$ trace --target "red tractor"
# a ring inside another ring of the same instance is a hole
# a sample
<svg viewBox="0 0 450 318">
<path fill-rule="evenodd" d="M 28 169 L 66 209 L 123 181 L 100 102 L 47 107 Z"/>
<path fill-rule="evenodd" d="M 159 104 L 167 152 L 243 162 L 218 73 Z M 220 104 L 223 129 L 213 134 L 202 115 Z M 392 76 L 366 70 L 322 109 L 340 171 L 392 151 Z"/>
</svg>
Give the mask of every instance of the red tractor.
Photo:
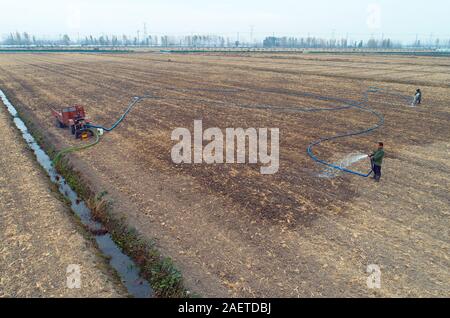
<svg viewBox="0 0 450 318">
<path fill-rule="evenodd" d="M 52 109 L 52 114 L 56 119 L 56 123 L 57 127 L 62 128 L 70 127 L 71 133 L 78 139 L 79 138 L 84 139 L 90 137 L 91 133 L 87 126 L 89 123 L 85 116 L 85 112 L 83 106 L 76 105 L 76 106 L 65 108 L 59 111 Z"/>
</svg>

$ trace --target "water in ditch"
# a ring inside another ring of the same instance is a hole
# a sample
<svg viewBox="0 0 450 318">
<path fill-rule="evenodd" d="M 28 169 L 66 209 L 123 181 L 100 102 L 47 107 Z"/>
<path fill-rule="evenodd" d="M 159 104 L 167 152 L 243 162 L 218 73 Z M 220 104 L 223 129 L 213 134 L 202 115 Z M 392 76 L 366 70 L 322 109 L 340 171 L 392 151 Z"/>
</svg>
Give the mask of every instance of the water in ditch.
<svg viewBox="0 0 450 318">
<path fill-rule="evenodd" d="M 133 261 L 126 255 L 121 250 L 114 242 L 102 224 L 94 220 L 91 212 L 84 201 L 80 200 L 76 192 L 72 190 L 63 177 L 57 173 L 50 158 L 37 143 L 33 136 L 29 132 L 24 122 L 18 116 L 16 109 L 7 98 L 3 91 L 0 90 L 0 97 L 6 107 L 13 118 L 14 124 L 20 131 L 29 148 L 33 151 L 39 164 L 44 168 L 53 183 L 57 185 L 60 193 L 66 197 L 71 203 L 71 209 L 80 219 L 83 224 L 94 233 L 103 233 L 101 234 L 93 235 L 101 252 L 110 259 L 109 263 L 116 271 L 120 277 L 129 294 L 137 298 L 144 298 L 153 296 L 153 291 L 149 283 L 139 275 L 139 269 Z"/>
</svg>

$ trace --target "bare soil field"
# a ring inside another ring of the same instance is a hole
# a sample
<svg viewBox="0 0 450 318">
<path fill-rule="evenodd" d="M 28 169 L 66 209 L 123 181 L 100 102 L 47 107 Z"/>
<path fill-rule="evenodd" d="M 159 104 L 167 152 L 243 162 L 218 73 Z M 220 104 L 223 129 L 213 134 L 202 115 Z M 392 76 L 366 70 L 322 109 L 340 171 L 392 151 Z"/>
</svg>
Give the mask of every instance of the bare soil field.
<svg viewBox="0 0 450 318">
<path fill-rule="evenodd" d="M 450 194 L 450 127 L 450 59 L 429 57 L 304 54 L 179 54 L 138 53 L 134 54 L 0 54 L 0 87 L 19 110 L 28 114 L 58 149 L 77 143 L 68 131 L 56 128 L 50 114 L 50 107 L 60 108 L 76 104 L 85 105 L 89 116 L 94 122 L 108 126 L 118 118 L 133 96 L 151 93 L 160 98 L 146 100 L 139 104 L 119 128 L 103 137 L 99 145 L 89 150 L 70 155 L 72 164 L 81 171 L 95 191 L 107 191 L 113 203 L 114 212 L 124 217 L 146 237 L 153 238 L 164 255 L 171 257 L 182 272 L 188 288 L 203 296 L 278 297 L 383 296 L 450 296 Z M 192 128 L 196 119 L 203 119 L 203 127 L 272 127 L 280 129 L 280 169 L 276 175 L 260 175 L 258 165 L 174 165 L 170 156 L 172 130 L 178 127 Z M 373 116 L 355 109 L 332 112 L 303 113 L 275 111 L 282 107 L 321 108 L 340 106 L 338 102 L 317 99 L 308 94 L 317 94 L 342 99 L 361 100 L 369 85 L 412 95 L 419 86 L 424 94 L 423 105 L 414 109 L 396 97 L 375 94 L 369 98 L 369 106 L 385 116 L 385 126 L 369 135 L 326 142 L 315 150 L 319 157 L 333 162 L 354 151 L 370 152 L 375 142 L 384 141 L 387 154 L 381 183 L 375 184 L 371 180 L 349 175 L 326 180 L 317 176 L 323 168 L 312 161 L 305 152 L 309 143 L 321 137 L 364 128 L 374 124 Z M 379 264 L 382 274 L 381 289 L 367 289 L 367 266 L 371 264 Z M 253 109 L 259 105 L 269 105 L 276 110 Z"/>
</svg>

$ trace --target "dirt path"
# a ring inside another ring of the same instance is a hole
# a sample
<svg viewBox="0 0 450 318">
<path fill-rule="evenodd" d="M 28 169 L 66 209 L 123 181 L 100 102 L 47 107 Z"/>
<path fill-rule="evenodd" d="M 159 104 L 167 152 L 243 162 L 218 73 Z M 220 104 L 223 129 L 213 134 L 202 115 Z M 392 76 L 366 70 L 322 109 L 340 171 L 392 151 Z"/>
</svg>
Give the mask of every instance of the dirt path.
<svg viewBox="0 0 450 318">
<path fill-rule="evenodd" d="M 11 121 L 3 105 L 0 105 L 0 144 L 3 149 L 0 158 L 0 297 L 126 297 L 126 292 L 108 270 L 104 259 L 99 256 L 92 242 L 83 237 L 81 227 L 76 224 L 68 209 L 51 190 L 51 185 Z M 71 264 L 79 265 L 81 272 L 81 288 L 67 288 L 67 267 Z"/>
</svg>

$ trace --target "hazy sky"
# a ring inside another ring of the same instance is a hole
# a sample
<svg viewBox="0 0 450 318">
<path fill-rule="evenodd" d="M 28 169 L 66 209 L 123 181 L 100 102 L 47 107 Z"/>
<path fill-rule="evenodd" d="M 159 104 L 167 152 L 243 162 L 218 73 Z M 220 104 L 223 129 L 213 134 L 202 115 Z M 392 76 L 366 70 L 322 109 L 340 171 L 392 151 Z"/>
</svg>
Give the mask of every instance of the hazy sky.
<svg viewBox="0 0 450 318">
<path fill-rule="evenodd" d="M 254 38 L 269 34 L 304 36 L 308 34 L 327 37 L 340 37 L 349 34 L 350 38 L 368 37 L 372 34 L 378 36 L 383 33 L 387 36 L 405 40 L 414 39 L 417 33 L 423 40 L 439 36 L 450 40 L 450 0 L 315 0 L 311 1 L 291 0 L 104 0 L 1 0 L 0 34 L 4 35 L 16 31 L 26 31 L 33 34 L 51 36 L 67 33 L 73 36 L 91 34 L 122 34 L 135 35 L 139 29 L 143 32 L 145 21 L 149 34 L 162 34 L 216 33 L 235 37 L 239 31 L 242 38 L 249 37 L 252 25 Z"/>
</svg>

